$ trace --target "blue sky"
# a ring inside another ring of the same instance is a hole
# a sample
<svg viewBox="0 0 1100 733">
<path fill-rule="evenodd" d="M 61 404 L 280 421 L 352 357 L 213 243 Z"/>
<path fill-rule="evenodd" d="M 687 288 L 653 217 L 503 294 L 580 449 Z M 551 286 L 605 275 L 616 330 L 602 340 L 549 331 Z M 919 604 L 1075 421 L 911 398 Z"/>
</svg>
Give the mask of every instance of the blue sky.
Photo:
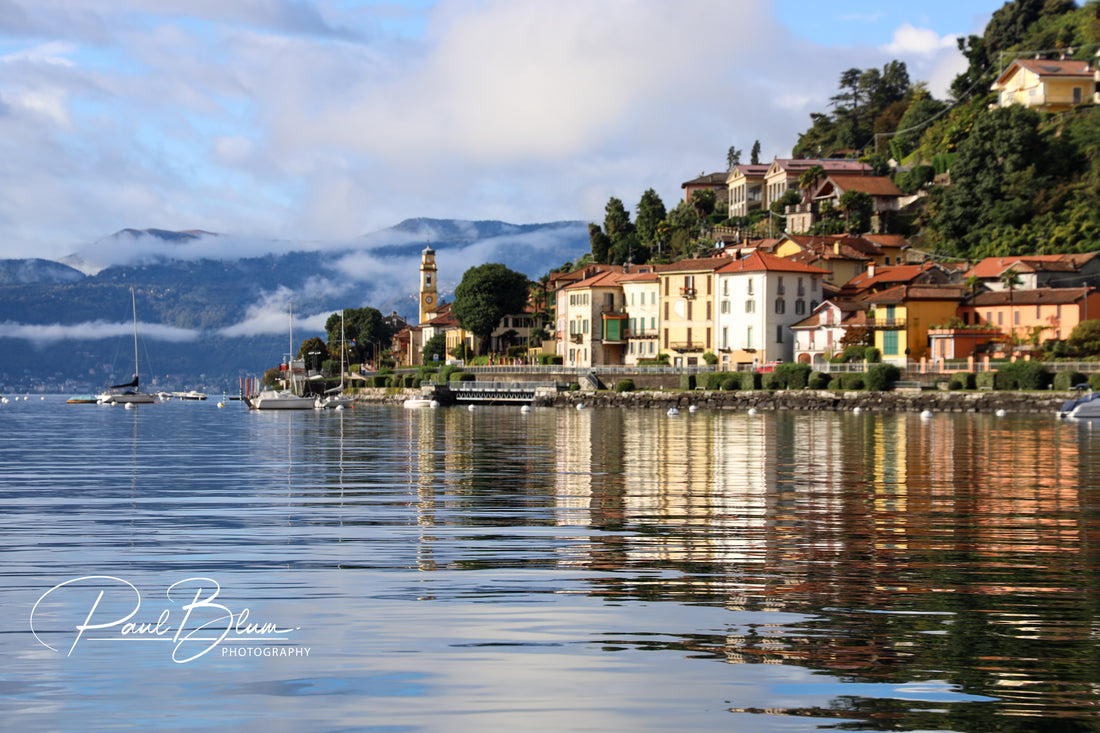
<svg viewBox="0 0 1100 733">
<path fill-rule="evenodd" d="M 680 197 L 680 182 L 723 168 L 731 144 L 747 152 L 758 139 L 765 159 L 787 155 L 814 111 L 826 111 L 841 71 L 904 60 L 913 79 L 926 81 L 939 97 L 962 66 L 954 38 L 980 32 L 1000 2 L 923 0 L 919 4 L 856 0 L 828 4 L 800 0 L 408 0 L 403 2 L 248 0 L 0 0 L 0 257 L 62 257 L 122 228 L 200 229 L 238 235 L 258 248 L 277 246 L 271 240 L 348 241 L 414 216 L 498 220 L 525 223 L 573 219 L 601 221 L 608 197 L 617 196 L 633 209 L 644 190 L 654 187 L 670 209 Z"/>
</svg>

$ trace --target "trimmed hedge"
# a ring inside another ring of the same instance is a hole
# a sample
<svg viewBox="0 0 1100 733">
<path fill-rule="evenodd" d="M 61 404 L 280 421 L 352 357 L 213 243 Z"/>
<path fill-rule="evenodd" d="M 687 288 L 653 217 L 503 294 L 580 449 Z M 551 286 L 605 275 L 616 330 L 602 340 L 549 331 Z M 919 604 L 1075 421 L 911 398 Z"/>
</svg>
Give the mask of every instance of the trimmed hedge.
<svg viewBox="0 0 1100 733">
<path fill-rule="evenodd" d="M 995 383 L 996 389 L 1011 390 L 1045 390 L 1051 381 L 1051 375 L 1042 364 L 1036 361 L 1017 361 L 1005 364 L 999 367 L 996 373 Z"/>
<path fill-rule="evenodd" d="M 827 388 L 832 380 L 831 375 L 822 372 L 814 371 L 809 376 L 807 383 L 808 388 L 812 390 L 822 390 Z"/>
<path fill-rule="evenodd" d="M 476 375 L 470 372 L 461 371 L 457 371 L 449 374 L 449 381 L 453 382 L 457 381 L 464 382 L 476 381 Z"/>
<path fill-rule="evenodd" d="M 990 371 L 977 373 L 975 376 L 975 384 L 977 389 L 993 389 L 997 387 L 996 378 L 996 372 Z"/>
<path fill-rule="evenodd" d="M 864 374 L 853 372 L 843 374 L 840 380 L 842 385 L 842 389 L 849 391 L 860 391 L 864 389 L 866 383 Z"/>
<path fill-rule="evenodd" d="M 540 354 L 538 357 L 538 363 L 543 366 L 554 365 L 559 365 L 563 364 L 563 358 L 561 355 L 551 354 Z"/>
<path fill-rule="evenodd" d="M 625 379 L 618 382 L 615 387 L 615 392 L 619 393 L 635 391 L 635 383 L 630 379 Z"/>
<path fill-rule="evenodd" d="M 694 390 L 696 386 L 696 374 L 682 374 L 680 377 L 680 390 Z"/>
<path fill-rule="evenodd" d="M 1073 371 L 1063 371 L 1055 374 L 1053 380 L 1053 385 L 1055 390 L 1065 391 L 1072 390 L 1077 384 L 1088 383 L 1089 377 L 1081 372 Z"/>
<path fill-rule="evenodd" d="M 756 390 L 761 389 L 762 385 L 761 373 L 752 371 L 748 371 L 744 372 L 741 372 L 741 390 Z"/>
<path fill-rule="evenodd" d="M 726 376 L 721 383 L 721 389 L 724 391 L 735 391 L 741 388 L 741 379 L 736 376 Z"/>
<path fill-rule="evenodd" d="M 886 391 L 892 389 L 894 384 L 900 378 L 900 369 L 894 365 L 882 363 L 876 363 L 868 369 L 865 374 L 865 381 L 866 389 L 874 391 Z"/>
<path fill-rule="evenodd" d="M 804 389 L 808 383 L 809 376 L 812 371 L 811 367 L 807 364 L 797 363 L 784 363 L 776 366 L 773 373 L 776 377 L 780 385 L 780 389 Z"/>
<path fill-rule="evenodd" d="M 1100 391 L 1100 372 L 1095 372 L 1089 375 L 1088 383 L 1093 390 Z"/>
<path fill-rule="evenodd" d="M 968 372 L 962 372 L 952 375 L 948 383 L 948 389 L 952 391 L 963 390 L 972 390 L 976 389 L 976 381 L 975 374 Z"/>
</svg>

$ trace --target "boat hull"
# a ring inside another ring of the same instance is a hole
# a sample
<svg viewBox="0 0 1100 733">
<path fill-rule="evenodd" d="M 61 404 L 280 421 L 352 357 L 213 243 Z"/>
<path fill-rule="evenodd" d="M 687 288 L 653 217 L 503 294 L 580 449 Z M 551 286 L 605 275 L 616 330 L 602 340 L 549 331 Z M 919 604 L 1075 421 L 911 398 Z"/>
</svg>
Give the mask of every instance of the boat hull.
<svg viewBox="0 0 1100 733">
<path fill-rule="evenodd" d="M 311 410 L 315 408 L 315 400 L 311 397 L 302 397 L 289 392 L 281 391 L 264 391 L 258 395 L 247 399 L 247 403 L 250 409 L 263 410 Z"/>
</svg>

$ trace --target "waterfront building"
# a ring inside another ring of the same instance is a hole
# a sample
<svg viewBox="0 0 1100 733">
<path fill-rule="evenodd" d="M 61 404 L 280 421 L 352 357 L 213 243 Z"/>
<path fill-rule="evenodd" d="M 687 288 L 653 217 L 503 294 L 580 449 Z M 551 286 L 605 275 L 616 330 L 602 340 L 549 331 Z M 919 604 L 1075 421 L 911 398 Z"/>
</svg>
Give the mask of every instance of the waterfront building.
<svg viewBox="0 0 1100 733">
<path fill-rule="evenodd" d="M 875 329 L 874 344 L 880 351 L 884 361 L 904 366 L 909 359 L 916 360 L 930 356 L 928 332 L 930 327 L 949 323 L 955 319 L 965 292 L 965 287 L 948 285 L 900 285 L 869 296 L 863 300 L 870 308 L 868 321 L 871 327 Z"/>
<path fill-rule="evenodd" d="M 735 165 L 726 178 L 727 195 L 729 204 L 729 217 L 735 217 L 747 216 L 750 212 L 764 208 L 764 179 L 770 167 L 768 164 L 750 164 L 748 165 Z"/>
<path fill-rule="evenodd" d="M 732 260 L 728 256 L 685 260 L 657 267 L 659 278 L 659 351 L 669 354 L 672 366 L 695 366 L 703 363 L 702 354 L 715 351 L 714 317 L 715 297 L 715 271 Z"/>
<path fill-rule="evenodd" d="M 658 353 L 659 321 L 659 275 L 650 269 L 645 272 L 625 274 L 618 279 L 623 291 L 623 299 L 627 314 L 626 333 L 627 344 L 623 362 L 628 365 L 636 365 L 643 359 L 655 359 Z"/>
<path fill-rule="evenodd" d="M 801 363 L 807 363 L 819 368 L 828 362 L 831 357 L 843 351 L 842 341 L 851 329 L 864 329 L 868 327 L 867 318 L 867 305 L 856 301 L 840 299 L 826 299 L 815 308 L 809 317 L 791 326 L 794 343 L 794 361 Z"/>
<path fill-rule="evenodd" d="M 1100 99 L 1100 72 L 1085 61 L 1062 59 L 1016 59 L 1004 70 L 991 87 L 991 91 L 998 93 L 997 105 L 1003 107 L 1019 105 L 1045 112 L 1062 112 L 1082 104 L 1096 104 Z"/>
<path fill-rule="evenodd" d="M 785 258 L 757 251 L 736 260 L 727 260 L 714 270 L 717 298 L 716 345 L 720 369 L 727 370 L 757 366 L 770 362 L 794 360 L 794 342 L 791 326 L 805 319 L 823 297 L 823 286 L 826 270 Z"/>
</svg>

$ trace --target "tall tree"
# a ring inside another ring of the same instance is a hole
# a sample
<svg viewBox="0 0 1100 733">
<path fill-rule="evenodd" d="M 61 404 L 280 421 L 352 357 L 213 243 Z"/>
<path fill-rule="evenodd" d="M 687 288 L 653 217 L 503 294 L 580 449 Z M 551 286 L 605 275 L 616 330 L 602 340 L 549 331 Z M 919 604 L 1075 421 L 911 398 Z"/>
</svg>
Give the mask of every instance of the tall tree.
<svg viewBox="0 0 1100 733">
<path fill-rule="evenodd" d="M 741 152 L 737 147 L 731 146 L 728 151 L 727 156 L 727 171 L 732 171 L 735 166 L 740 164 Z"/>
<path fill-rule="evenodd" d="M 759 140 L 755 140 L 751 152 L 750 163 L 753 165 L 758 165 L 760 162 L 761 145 Z"/>
<path fill-rule="evenodd" d="M 603 231 L 600 226 L 591 222 L 588 226 L 591 253 L 593 261 L 599 264 L 607 264 L 610 250 L 612 245 L 611 240 Z"/>
<path fill-rule="evenodd" d="M 644 243 L 654 243 L 657 238 L 657 227 L 667 216 L 667 211 L 663 202 L 654 189 L 650 188 L 643 193 L 636 210 L 635 228 L 640 240 Z"/>
<path fill-rule="evenodd" d="M 479 342 L 478 354 L 487 353 L 490 337 L 504 316 L 521 313 L 527 304 L 528 294 L 528 281 L 525 275 L 513 271 L 500 263 L 487 263 L 467 270 L 456 290 L 452 311 L 461 327 L 475 335 Z"/>
</svg>

